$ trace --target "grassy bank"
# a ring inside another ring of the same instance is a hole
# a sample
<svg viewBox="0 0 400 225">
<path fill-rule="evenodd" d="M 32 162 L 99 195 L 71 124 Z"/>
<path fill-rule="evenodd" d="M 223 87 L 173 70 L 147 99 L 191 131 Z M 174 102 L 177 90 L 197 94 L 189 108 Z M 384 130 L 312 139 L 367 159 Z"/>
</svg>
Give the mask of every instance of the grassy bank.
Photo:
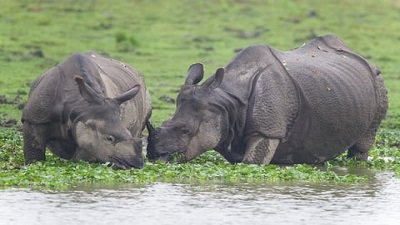
<svg viewBox="0 0 400 225">
<path fill-rule="evenodd" d="M 189 65 L 195 62 L 205 63 L 206 76 L 212 75 L 215 69 L 228 63 L 239 49 L 255 43 L 265 43 L 282 50 L 288 50 L 299 46 L 317 35 L 334 34 L 340 37 L 355 51 L 361 54 L 380 67 L 389 93 L 389 110 L 387 119 L 382 123 L 382 131 L 378 137 L 378 143 L 374 150 L 375 159 L 365 166 L 399 171 L 398 166 L 395 162 L 383 163 L 381 158 L 384 154 L 398 157 L 400 118 L 400 58 L 399 50 L 400 2 L 391 0 L 320 1 L 315 0 L 270 1 L 256 0 L 184 1 L 143 1 L 101 0 L 81 1 L 69 0 L 53 1 L 4 0 L 0 9 L 0 125 L 15 127 L 1 129 L 1 182 L 3 186 L 25 186 L 36 182 L 38 186 L 48 186 L 42 182 L 48 181 L 56 186 L 58 181 L 50 179 L 52 172 L 59 179 L 77 181 L 98 182 L 108 176 L 119 181 L 155 179 L 165 173 L 172 173 L 174 177 L 198 167 L 208 173 L 228 179 L 230 170 L 247 170 L 243 177 L 262 176 L 274 173 L 267 169 L 300 171 L 305 168 L 312 174 L 326 173 L 304 165 L 279 169 L 275 166 L 259 167 L 240 165 L 228 165 L 219 158 L 213 166 L 204 162 L 210 157 L 218 157 L 212 153 L 191 164 L 183 165 L 168 165 L 148 164 L 143 170 L 114 171 L 106 166 L 67 162 L 50 156 L 48 162 L 26 167 L 22 166 L 20 132 L 15 130 L 20 124 L 21 109 L 29 91 L 29 85 L 37 76 L 76 52 L 95 50 L 121 60 L 139 69 L 144 75 L 147 87 L 151 91 L 154 112 L 151 121 L 157 126 L 172 114 L 175 106 L 173 102 Z M 96 174 L 96 170 L 102 175 L 73 179 L 74 174 Z M 347 160 L 339 159 L 330 164 L 347 164 Z M 336 179 L 324 174 L 321 179 Z M 285 179 L 283 175 L 276 175 L 274 179 Z M 206 169 L 214 168 L 220 175 Z M 192 179 L 202 179 L 199 174 Z M 304 176 L 300 179 L 312 179 Z M 337 180 L 344 179 L 345 175 Z"/>
</svg>

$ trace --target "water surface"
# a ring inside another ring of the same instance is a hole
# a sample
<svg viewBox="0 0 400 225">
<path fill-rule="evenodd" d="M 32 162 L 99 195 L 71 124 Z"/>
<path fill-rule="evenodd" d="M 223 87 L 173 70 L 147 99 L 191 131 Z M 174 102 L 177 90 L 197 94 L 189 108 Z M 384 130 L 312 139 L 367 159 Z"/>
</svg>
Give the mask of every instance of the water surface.
<svg viewBox="0 0 400 225">
<path fill-rule="evenodd" d="M 260 224 L 344 224 L 361 225 L 377 224 L 381 225 L 390 224 L 400 224 L 400 180 L 395 178 L 389 173 L 379 173 L 374 175 L 369 183 L 355 184 L 311 183 L 285 182 L 281 183 L 247 184 L 188 184 L 156 183 L 138 186 L 100 187 L 83 187 L 64 192 L 46 191 L 38 191 L 26 189 L 9 189 L 0 191 L 0 224 L 38 224 L 42 225 L 65 224 L 165 224 L 177 225 L 184 224 L 249 224 L 253 225 Z"/>
</svg>

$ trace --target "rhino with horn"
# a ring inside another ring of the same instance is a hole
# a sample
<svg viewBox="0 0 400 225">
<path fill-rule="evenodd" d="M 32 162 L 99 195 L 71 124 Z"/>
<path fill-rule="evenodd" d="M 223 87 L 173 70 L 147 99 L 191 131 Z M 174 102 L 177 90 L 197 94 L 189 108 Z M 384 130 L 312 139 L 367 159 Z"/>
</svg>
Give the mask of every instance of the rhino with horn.
<svg viewBox="0 0 400 225">
<path fill-rule="evenodd" d="M 211 149 L 216 150 L 231 163 L 278 164 L 289 164 L 302 163 L 317 164 L 334 158 L 348 149 L 348 157 L 353 157 L 359 160 L 366 160 L 370 149 L 374 142 L 377 130 L 387 111 L 388 105 L 387 93 L 380 72 L 376 67 L 361 56 L 353 52 L 338 38 L 330 35 L 315 38 L 301 47 L 289 51 L 283 52 L 266 45 L 254 45 L 243 49 L 225 68 L 220 68 L 207 80 L 199 84 L 203 77 L 203 64 L 195 63 L 189 68 L 187 78 L 177 97 L 176 111 L 171 118 L 162 123 L 161 127 L 155 129 L 148 125 L 150 132 L 147 154 L 150 160 L 169 160 L 172 154 L 181 154 L 181 163 L 190 160 Z"/>
<path fill-rule="evenodd" d="M 58 65 L 52 68 L 37 78 L 31 87 L 28 100 L 22 112 L 25 163 L 29 163 L 39 160 L 45 160 L 45 152 L 46 148 L 50 149 L 54 154 L 65 159 L 104 163 L 108 162 L 118 169 L 139 168 L 143 167 L 143 159 L 141 133 L 151 113 L 151 106 L 150 95 L 144 84 L 143 78 L 137 70 L 119 61 L 106 58 L 94 51 L 83 53 L 76 53 Z"/>
</svg>

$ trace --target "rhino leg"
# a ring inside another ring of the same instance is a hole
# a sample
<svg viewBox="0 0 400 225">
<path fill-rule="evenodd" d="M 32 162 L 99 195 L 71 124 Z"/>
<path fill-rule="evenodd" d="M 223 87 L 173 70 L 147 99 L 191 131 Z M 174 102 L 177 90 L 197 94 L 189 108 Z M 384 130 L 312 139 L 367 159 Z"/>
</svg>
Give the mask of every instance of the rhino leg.
<svg viewBox="0 0 400 225">
<path fill-rule="evenodd" d="M 349 158 L 354 158 L 357 160 L 359 160 L 364 161 L 368 159 L 368 152 L 372 146 L 374 144 L 375 140 L 376 129 L 367 133 L 367 135 L 366 135 L 349 148 L 347 156 Z"/>
<path fill-rule="evenodd" d="M 271 139 L 255 136 L 257 137 L 251 137 L 247 142 L 246 151 L 244 157 L 242 161 L 243 163 L 254 164 L 269 164 L 274 155 L 277 148 L 280 142 L 279 139 Z"/>
<path fill-rule="evenodd" d="M 34 161 L 44 161 L 45 159 L 45 154 L 46 140 L 45 135 L 46 127 L 43 125 L 32 125 L 26 122 L 25 122 L 23 126 L 24 146 L 24 148 L 23 153 L 24 151 L 25 164 L 28 164 L 33 162 Z"/>
<path fill-rule="evenodd" d="M 50 151 L 52 152 L 58 156 L 65 159 L 71 159 L 75 153 L 77 146 L 71 142 L 57 140 L 55 141 L 49 141 L 48 144 L 48 149 L 52 150 Z"/>
<path fill-rule="evenodd" d="M 388 102 L 387 91 L 385 87 L 381 76 L 377 76 L 376 78 L 378 93 L 377 91 L 378 97 L 377 99 L 378 103 L 374 119 L 370 127 L 368 132 L 357 142 L 349 148 L 347 158 L 354 158 L 358 160 L 367 160 L 368 156 L 368 152 L 374 143 L 376 134 L 378 129 L 381 122 L 385 117 L 387 112 L 388 106 Z"/>
</svg>

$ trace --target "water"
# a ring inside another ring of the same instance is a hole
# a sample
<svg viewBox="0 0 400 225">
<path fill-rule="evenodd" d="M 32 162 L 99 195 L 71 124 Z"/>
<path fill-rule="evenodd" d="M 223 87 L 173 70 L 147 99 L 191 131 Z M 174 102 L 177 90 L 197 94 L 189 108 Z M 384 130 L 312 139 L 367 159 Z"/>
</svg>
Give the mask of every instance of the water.
<svg viewBox="0 0 400 225">
<path fill-rule="evenodd" d="M 400 224 L 400 180 L 395 178 L 390 173 L 379 173 L 374 175 L 370 183 L 364 184 L 302 183 L 246 184 L 182 184 L 160 183 L 138 186 L 110 187 L 84 187 L 68 192 L 38 191 L 26 189 L 16 189 L 0 190 L 0 224 L 56 224 L 60 225 L 67 224 L 169 224 L 173 225 L 188 224 L 252 224 L 316 224 L 320 225 L 337 224 L 367 225 L 372 224 Z"/>
</svg>

